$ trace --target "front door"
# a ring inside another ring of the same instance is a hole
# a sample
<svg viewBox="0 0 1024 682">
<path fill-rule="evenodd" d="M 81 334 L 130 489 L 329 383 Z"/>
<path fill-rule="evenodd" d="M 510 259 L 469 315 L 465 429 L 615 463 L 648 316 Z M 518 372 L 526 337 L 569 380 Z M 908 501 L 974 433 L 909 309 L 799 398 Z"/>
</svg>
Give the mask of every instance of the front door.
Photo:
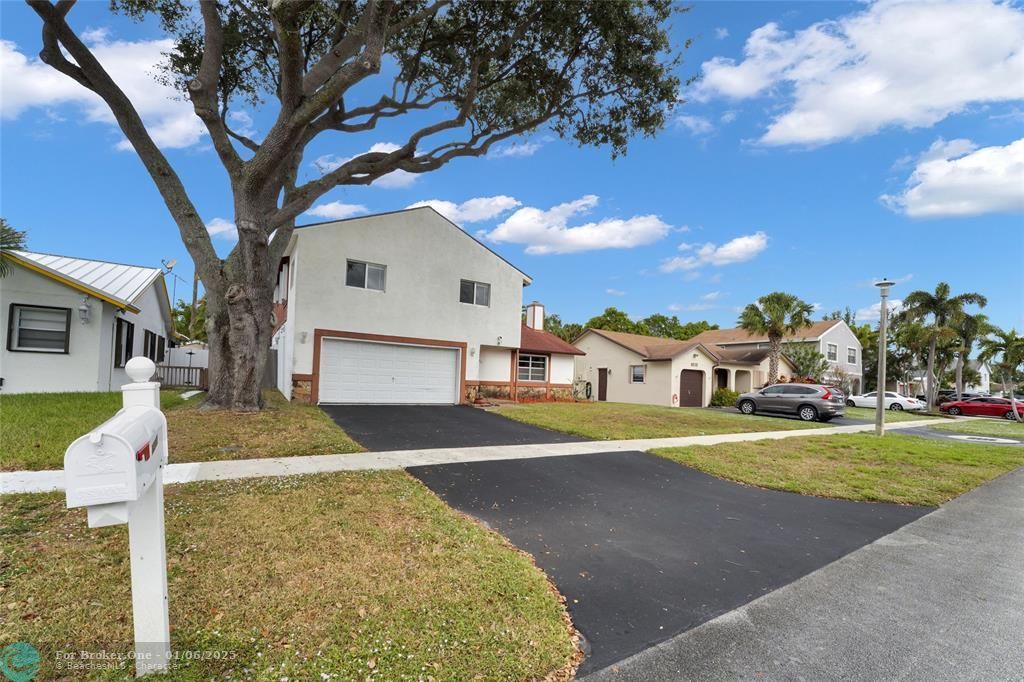
<svg viewBox="0 0 1024 682">
<path fill-rule="evenodd" d="M 598 368 L 598 392 L 597 397 L 598 401 L 607 401 L 607 380 L 608 372 L 607 368 Z"/>
<path fill-rule="evenodd" d="M 679 406 L 703 407 L 703 395 L 704 373 L 699 370 L 682 370 L 680 376 Z"/>
</svg>

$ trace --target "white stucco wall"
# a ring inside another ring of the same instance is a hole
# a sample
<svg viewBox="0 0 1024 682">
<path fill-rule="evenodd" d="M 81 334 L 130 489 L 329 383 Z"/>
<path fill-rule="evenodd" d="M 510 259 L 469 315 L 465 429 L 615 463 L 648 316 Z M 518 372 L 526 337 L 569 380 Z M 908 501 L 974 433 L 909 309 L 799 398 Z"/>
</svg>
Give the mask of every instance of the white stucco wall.
<svg viewBox="0 0 1024 682">
<path fill-rule="evenodd" d="M 572 384 L 575 378 L 575 356 L 560 354 L 553 354 L 551 357 L 551 365 L 549 373 L 549 382 L 553 384 Z"/>
<path fill-rule="evenodd" d="M 703 373 L 702 407 L 710 404 L 711 395 L 714 389 L 714 375 L 715 361 L 698 348 L 696 348 L 674 357 L 671 364 L 672 382 L 672 394 L 678 395 L 680 391 L 681 371 L 686 370 L 697 370 Z"/>
<path fill-rule="evenodd" d="M 131 382 L 124 369 L 113 367 L 114 357 L 112 342 L 114 335 L 115 316 L 134 324 L 133 349 L 132 357 L 144 356 L 145 331 L 148 330 L 165 338 L 165 349 L 169 341 L 169 332 L 162 308 L 166 303 L 162 295 L 157 290 L 160 285 L 154 282 L 134 303 L 140 310 L 139 314 L 126 311 L 114 311 L 113 306 L 107 306 L 108 310 L 104 317 L 110 340 L 107 346 L 108 352 L 100 356 L 101 370 L 105 384 L 109 376 L 109 385 L 100 390 L 118 390 L 121 386 Z"/>
<path fill-rule="evenodd" d="M 479 355 L 479 366 L 478 381 L 499 381 L 506 382 L 510 381 L 511 365 L 511 350 L 492 348 L 480 348 Z"/>
<path fill-rule="evenodd" d="M 87 298 L 93 311 L 90 323 L 83 325 L 80 320 L 78 308 L 86 298 L 84 294 L 9 261 L 10 269 L 8 275 L 0 280 L 0 336 L 3 346 L 0 356 L 0 375 L 4 380 L 2 389 L 4 393 L 81 391 L 106 390 L 100 384 L 100 364 L 103 311 L 111 306 L 91 297 Z M 71 318 L 68 353 L 8 351 L 10 311 L 13 304 L 48 306 L 71 309 Z"/>
<path fill-rule="evenodd" d="M 365 333 L 464 342 L 477 352 L 466 357 L 466 380 L 480 379 L 481 345 L 519 346 L 524 275 L 430 209 L 420 209 L 297 229 L 290 255 L 289 320 L 294 341 L 294 373 L 312 373 L 314 330 L 318 328 Z M 387 266 L 385 292 L 345 286 L 346 258 Z M 490 305 L 485 307 L 459 302 L 460 279 L 490 283 Z"/>
</svg>

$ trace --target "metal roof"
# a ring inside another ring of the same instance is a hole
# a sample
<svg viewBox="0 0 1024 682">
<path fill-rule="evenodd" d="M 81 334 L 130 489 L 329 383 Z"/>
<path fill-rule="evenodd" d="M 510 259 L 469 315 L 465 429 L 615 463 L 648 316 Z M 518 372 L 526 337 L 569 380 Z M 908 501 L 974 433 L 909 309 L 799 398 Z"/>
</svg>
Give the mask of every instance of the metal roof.
<svg viewBox="0 0 1024 682">
<path fill-rule="evenodd" d="M 162 276 L 162 269 L 23 251 L 7 252 L 24 263 L 33 264 L 39 268 L 64 280 L 69 284 L 78 284 L 82 290 L 90 290 L 110 299 L 115 303 L 127 308 L 135 308 L 136 301 L 157 278 Z"/>
</svg>

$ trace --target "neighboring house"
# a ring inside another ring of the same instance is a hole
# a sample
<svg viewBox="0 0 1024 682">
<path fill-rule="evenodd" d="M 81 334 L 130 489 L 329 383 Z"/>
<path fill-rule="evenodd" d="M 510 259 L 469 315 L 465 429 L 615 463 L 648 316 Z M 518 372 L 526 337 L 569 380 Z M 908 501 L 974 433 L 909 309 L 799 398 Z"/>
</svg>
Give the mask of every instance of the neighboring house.
<svg viewBox="0 0 1024 682">
<path fill-rule="evenodd" d="M 535 302 L 528 307 L 529 327 L 522 322 L 523 289 L 532 279 L 430 207 L 418 208 L 306 226 L 295 229 L 280 265 L 275 301 L 273 348 L 277 351 L 277 387 L 289 399 L 319 403 L 445 404 L 470 402 L 481 396 L 521 399 L 555 399 L 571 397 L 574 357 L 580 351 L 542 329 L 544 308 Z"/>
<path fill-rule="evenodd" d="M 674 406 L 707 407 L 714 389 L 721 388 L 745 392 L 764 384 L 767 378 L 769 358 L 767 348 L 732 348 L 701 343 L 697 337 L 686 341 L 588 328 L 573 344 L 586 354 L 576 362 L 577 375 L 591 383 L 593 400 Z M 780 361 L 780 374 L 792 373 L 793 367 L 784 356 Z"/>
<path fill-rule="evenodd" d="M 170 305 L 162 269 L 20 251 L 10 251 L 2 254 L 11 266 L 8 275 L 0 280 L 0 332 L 5 340 L 0 367 L 0 388 L 6 393 L 92 391 L 113 391 L 130 381 L 123 368 L 128 359 L 142 354 L 160 363 L 166 354 L 172 329 Z"/>
<path fill-rule="evenodd" d="M 830 367 L 830 371 L 823 379 L 830 380 L 847 379 L 853 394 L 860 393 L 863 382 L 862 347 L 856 335 L 843 320 L 828 320 L 816 322 L 795 334 L 784 338 L 783 343 L 810 343 L 824 356 Z M 766 350 L 769 346 L 767 336 L 752 335 L 740 328 L 705 331 L 691 340 L 733 351 L 750 350 Z M 780 369 L 780 375 L 787 374 Z"/>
<path fill-rule="evenodd" d="M 978 373 L 979 377 L 977 384 L 969 383 L 965 383 L 964 388 L 964 392 L 990 393 L 991 385 L 991 372 L 988 365 L 977 360 L 968 360 L 967 364 L 970 368 Z"/>
</svg>

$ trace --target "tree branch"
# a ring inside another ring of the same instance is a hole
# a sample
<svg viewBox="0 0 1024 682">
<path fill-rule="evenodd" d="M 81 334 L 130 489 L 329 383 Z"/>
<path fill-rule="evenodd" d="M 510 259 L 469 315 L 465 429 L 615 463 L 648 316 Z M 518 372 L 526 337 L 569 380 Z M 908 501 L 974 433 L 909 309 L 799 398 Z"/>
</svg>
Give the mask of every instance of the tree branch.
<svg viewBox="0 0 1024 682">
<path fill-rule="evenodd" d="M 76 62 L 81 78 L 70 76 L 100 96 L 109 107 L 119 126 L 148 171 L 177 225 L 183 241 L 198 268 L 205 287 L 216 293 L 224 288 L 219 259 L 213 247 L 203 222 L 179 178 L 159 148 L 153 141 L 133 105 L 90 51 L 66 23 L 65 16 L 74 3 L 69 0 L 64 1 L 55 6 L 46 0 L 26 0 L 43 22 L 44 41 L 58 50 L 61 44 Z M 45 46 L 41 58 L 53 57 Z M 55 66 L 58 71 L 66 72 Z"/>
<path fill-rule="evenodd" d="M 233 185 L 238 181 L 242 167 L 242 161 L 230 140 L 224 118 L 218 114 L 217 96 L 224 45 L 224 35 L 218 9 L 215 0 L 201 0 L 200 5 L 204 28 L 204 40 L 203 51 L 198 76 L 189 83 L 188 88 L 195 113 L 205 125 L 210 135 L 214 147 L 222 163 L 226 169 Z"/>
</svg>

